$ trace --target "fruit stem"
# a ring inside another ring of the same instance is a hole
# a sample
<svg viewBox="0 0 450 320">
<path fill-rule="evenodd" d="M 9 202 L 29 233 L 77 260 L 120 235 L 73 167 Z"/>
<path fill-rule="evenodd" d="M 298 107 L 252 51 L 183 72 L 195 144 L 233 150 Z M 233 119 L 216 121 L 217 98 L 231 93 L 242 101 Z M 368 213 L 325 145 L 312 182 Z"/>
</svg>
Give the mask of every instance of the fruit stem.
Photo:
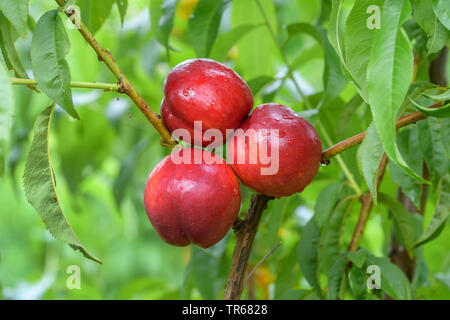
<svg viewBox="0 0 450 320">
<path fill-rule="evenodd" d="M 122 71 L 110 52 L 102 47 L 97 41 L 89 30 L 82 21 L 78 21 L 79 19 L 70 19 L 72 15 L 77 14 L 74 10 L 69 8 L 65 12 L 69 19 L 73 22 L 76 20 L 76 26 L 78 30 L 88 43 L 94 49 L 98 56 L 99 61 L 103 61 L 106 65 L 119 81 L 119 87 L 118 92 L 124 93 L 131 98 L 131 99 L 160 134 L 168 145 L 174 145 L 177 143 L 172 140 L 170 132 L 166 127 L 161 116 L 152 110 L 145 101 Z M 55 0 L 62 10 L 64 8 L 65 0 Z"/>
<path fill-rule="evenodd" d="M 71 82 L 71 87 L 74 88 L 82 88 L 95 89 L 99 89 L 107 91 L 119 91 L 120 87 L 120 85 L 118 84 L 94 82 Z M 31 79 L 15 78 L 10 78 L 10 83 L 14 85 L 36 85 L 38 84 L 36 80 Z"/>
</svg>

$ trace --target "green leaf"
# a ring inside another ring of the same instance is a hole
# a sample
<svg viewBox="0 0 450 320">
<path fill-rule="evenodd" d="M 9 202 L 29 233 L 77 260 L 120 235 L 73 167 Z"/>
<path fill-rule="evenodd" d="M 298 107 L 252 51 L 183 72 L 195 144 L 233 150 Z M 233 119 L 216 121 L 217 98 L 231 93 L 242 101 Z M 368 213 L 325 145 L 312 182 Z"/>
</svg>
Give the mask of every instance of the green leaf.
<svg viewBox="0 0 450 320">
<path fill-rule="evenodd" d="M 367 251 L 360 249 L 355 253 L 353 252 L 348 252 L 347 255 L 348 259 L 358 268 L 362 268 L 366 260 L 367 256 Z"/>
<path fill-rule="evenodd" d="M 320 239 L 320 231 L 314 218 L 311 218 L 302 231 L 301 238 L 298 244 L 298 257 L 299 265 L 306 279 L 311 286 L 317 293 L 320 297 L 322 295 L 320 285 L 319 278 L 319 274 L 318 247 Z"/>
<path fill-rule="evenodd" d="M 158 28 L 159 22 L 162 12 L 162 6 L 163 0 L 150 0 L 150 3 L 149 8 L 150 14 L 151 30 L 154 34 L 158 34 Z"/>
<path fill-rule="evenodd" d="M 437 94 L 433 94 L 423 93 L 421 94 L 423 95 L 430 98 L 435 100 L 440 101 L 450 100 L 450 89 L 447 89 L 442 93 L 435 95 Z"/>
<path fill-rule="evenodd" d="M 399 149 L 402 155 L 406 160 L 409 166 L 416 172 L 422 172 L 422 157 L 418 157 L 419 152 L 418 139 L 417 127 L 406 128 L 399 133 L 398 140 Z M 400 186 L 402 190 L 414 204 L 418 207 L 420 204 L 422 192 L 422 185 L 417 183 L 417 181 L 393 163 L 389 162 L 388 164 L 390 173 L 392 180 Z"/>
<path fill-rule="evenodd" d="M 11 135 L 10 129 L 11 129 L 12 116 L 14 105 L 12 85 L 10 83 L 9 79 L 9 75 L 7 71 L 4 67 L 0 61 L 0 177 L 4 176 L 6 160 L 8 152 L 7 152 Z"/>
<path fill-rule="evenodd" d="M 156 300 L 177 299 L 179 298 L 178 293 L 176 290 L 170 288 L 170 284 L 162 280 L 158 280 L 141 276 L 143 277 L 134 278 L 120 287 L 114 299 L 121 300 Z"/>
<path fill-rule="evenodd" d="M 128 0 L 116 0 L 116 4 L 119 10 L 119 12 L 121 20 L 122 26 L 124 23 L 127 11 L 128 5 Z"/>
<path fill-rule="evenodd" d="M 450 154 L 450 119 L 448 118 L 443 118 L 439 120 L 439 123 L 441 127 L 441 140 L 443 143 L 447 154 Z"/>
<path fill-rule="evenodd" d="M 203 299 L 216 299 L 222 284 L 222 277 L 219 272 L 221 263 L 221 259 L 224 253 L 226 246 L 226 238 L 214 246 L 206 250 L 195 246 L 192 247 L 191 266 L 192 278 L 193 284 L 199 291 Z"/>
<path fill-rule="evenodd" d="M 319 252 L 320 270 L 326 273 L 332 268 L 334 263 L 339 256 L 341 247 L 341 238 L 343 222 L 350 209 L 351 209 L 355 201 L 349 201 L 349 199 L 343 198 L 337 205 L 330 214 L 326 223 L 321 232 L 321 237 L 319 247 Z"/>
<path fill-rule="evenodd" d="M 31 57 L 33 73 L 38 83 L 38 87 L 70 115 L 76 119 L 80 119 L 73 105 L 71 89 L 70 85 L 71 79 L 69 66 L 65 58 L 70 49 L 70 43 L 62 22 L 56 9 L 48 12 L 41 17 L 38 22 L 33 37 L 31 47 Z"/>
<path fill-rule="evenodd" d="M 192 250 L 192 265 L 193 279 L 195 287 L 199 290 L 201 295 L 202 295 L 203 299 L 215 299 L 216 289 L 215 291 L 214 284 L 216 281 L 216 275 L 218 268 L 218 258 L 203 250 L 201 248 L 193 247 Z"/>
<path fill-rule="evenodd" d="M 343 13 L 343 8 L 344 0 L 332 0 L 332 10 L 330 16 L 329 26 L 328 31 L 328 37 L 330 42 L 337 53 L 340 59 L 343 64 L 345 69 L 347 69 L 345 62 L 343 45 L 342 40 L 344 39 L 345 17 Z"/>
<path fill-rule="evenodd" d="M 295 70 L 301 67 L 310 61 L 314 59 L 318 59 L 323 55 L 322 51 L 323 51 L 321 44 L 316 43 L 316 44 L 309 48 L 306 48 L 300 51 L 298 55 L 291 63 L 291 67 L 294 71 Z"/>
<path fill-rule="evenodd" d="M 54 104 L 41 112 L 36 120 L 34 128 L 33 139 L 25 167 L 24 180 L 25 194 L 29 202 L 38 212 L 50 233 L 57 239 L 69 244 L 75 250 L 79 250 L 85 257 L 97 262 L 102 263 L 99 259 L 90 254 L 80 242 L 68 222 L 60 206 L 56 190 L 54 174 L 51 165 L 49 146 L 49 134 L 50 126 L 54 109 Z"/>
<path fill-rule="evenodd" d="M 127 188 L 130 187 L 130 181 L 134 171 L 136 167 L 136 163 L 139 155 L 149 144 L 149 139 L 143 139 L 134 146 L 131 151 L 126 157 L 121 165 L 119 173 L 117 177 L 114 182 L 113 188 L 114 196 L 115 201 L 119 208 L 125 196 Z"/>
<path fill-rule="evenodd" d="M 294 245 L 285 256 L 277 261 L 277 276 L 275 284 L 274 299 L 282 299 L 282 296 L 284 296 L 289 292 L 290 292 L 292 287 L 295 286 L 296 279 L 299 271 L 297 268 L 297 254 L 298 248 Z"/>
<path fill-rule="evenodd" d="M 33 33 L 35 29 L 36 23 L 36 22 L 32 16 L 30 15 L 28 15 L 27 24 L 28 29 Z"/>
<path fill-rule="evenodd" d="M 325 30 L 307 23 L 295 23 L 287 26 L 287 30 L 289 36 L 285 43 L 290 40 L 291 37 L 298 34 L 305 33 L 311 36 L 323 47 L 325 63 L 323 78 L 324 92 L 320 101 L 318 107 L 327 106 L 338 97 L 347 84 L 347 80 L 342 73 L 339 58 L 329 41 Z"/>
<path fill-rule="evenodd" d="M 433 0 L 433 9 L 440 22 L 448 29 L 446 30 L 450 30 L 450 6 L 448 2 L 448 0 Z"/>
<path fill-rule="evenodd" d="M 357 162 L 365 180 L 370 191 L 375 205 L 377 204 L 377 179 L 379 167 L 384 151 L 382 144 L 380 140 L 376 131 L 375 125 L 373 121 L 366 132 L 366 137 L 361 144 L 357 152 Z"/>
<path fill-rule="evenodd" d="M 73 121 L 68 116 L 61 119 L 55 124 L 58 135 L 55 152 L 57 152 L 61 165 L 61 173 L 64 177 L 70 192 L 73 194 L 78 194 L 78 186 L 84 181 L 89 178 L 89 171 L 95 171 L 100 170 L 103 162 L 112 151 L 112 146 L 114 139 L 114 130 L 106 117 L 100 117 L 94 108 L 82 108 L 79 113 L 83 121 Z"/>
<path fill-rule="evenodd" d="M 367 10 L 371 5 L 375 5 L 381 8 L 383 6 L 384 0 L 360 0 L 355 2 L 355 4 L 348 17 L 346 23 L 344 39 L 345 49 L 345 57 L 346 65 L 350 74 L 353 76 L 362 98 L 368 103 L 367 80 L 367 69 L 369 62 L 370 54 L 374 38 L 376 33 L 376 29 L 369 29 L 367 25 L 367 20 L 369 17 Z"/>
<path fill-rule="evenodd" d="M 447 221 L 450 214 L 450 174 L 446 174 L 442 179 L 440 186 L 438 199 L 433 217 L 425 230 L 414 244 L 413 247 L 420 246 L 432 240 L 438 236 L 443 229 Z"/>
<path fill-rule="evenodd" d="M 11 23 L 20 35 L 25 38 L 27 33 L 27 26 L 28 12 L 29 0 L 0 0 L 0 9 L 6 17 Z"/>
<path fill-rule="evenodd" d="M 173 28 L 174 19 L 176 6 L 178 1 L 176 0 L 166 0 L 161 3 L 161 7 L 160 12 L 158 27 L 156 34 L 157 40 L 166 48 L 167 56 L 168 57 L 170 56 L 169 51 L 171 48 L 169 42 L 170 35 Z M 156 1 L 158 2 L 154 4 L 156 5 L 159 1 Z"/>
<path fill-rule="evenodd" d="M 315 291 L 307 290 L 294 290 L 290 289 L 288 290 L 282 294 L 276 297 L 277 300 L 302 300 L 309 295 Z M 0 297 L 1 299 L 1 295 Z"/>
<path fill-rule="evenodd" d="M 345 88 L 347 84 L 347 80 L 343 74 L 341 70 L 341 66 L 339 62 L 339 59 L 332 47 L 326 36 L 326 32 L 322 29 L 322 36 L 324 52 L 325 64 L 323 76 L 324 90 L 321 101 L 319 103 L 319 108 L 323 106 L 328 107 L 340 94 Z"/>
<path fill-rule="evenodd" d="M 417 123 L 418 133 L 419 148 L 431 173 L 433 178 L 438 178 L 444 175 L 448 169 L 448 157 L 441 135 L 441 124 L 437 118 L 427 118 Z"/>
<path fill-rule="evenodd" d="M 329 185 L 322 189 L 318 196 L 315 204 L 314 213 L 314 218 L 320 230 L 322 230 L 326 223 L 328 219 L 338 200 L 338 197 L 341 191 L 342 187 L 342 183 L 334 183 Z"/>
<path fill-rule="evenodd" d="M 427 265 L 427 261 L 425 259 L 422 248 L 418 248 L 420 249 L 416 250 L 415 257 L 416 258 L 414 274 L 413 278 L 411 282 L 413 288 L 417 288 L 424 287 L 429 285 L 429 269 Z"/>
<path fill-rule="evenodd" d="M 193 261 L 191 259 L 190 261 L 185 269 L 184 274 L 184 276 L 183 280 L 179 297 L 179 299 L 186 300 L 191 299 L 191 293 L 193 289 L 193 282 L 192 265 Z"/>
<path fill-rule="evenodd" d="M 427 49 L 429 54 L 434 53 L 442 49 L 446 44 L 448 40 L 448 31 L 441 23 L 438 19 L 438 17 L 433 10 L 433 1 L 427 0 L 413 0 L 414 8 L 414 17 L 423 30 L 427 33 L 428 37 Z M 447 3 L 447 9 L 448 7 L 448 1 Z"/>
<path fill-rule="evenodd" d="M 14 32 L 13 27 L 9 21 L 5 18 L 0 11 L 0 47 L 2 51 L 4 59 L 9 70 L 14 70 L 15 76 L 21 78 L 28 78 L 26 71 L 15 47 L 13 33 Z M 28 85 L 29 88 L 39 93 L 36 87 L 31 85 Z"/>
<path fill-rule="evenodd" d="M 230 2 L 230 0 L 199 0 L 198 4 L 195 7 L 195 9 L 189 20 L 189 32 L 191 43 L 195 50 L 198 57 L 202 57 L 206 58 L 208 57 L 216 39 L 223 11 Z"/>
<path fill-rule="evenodd" d="M 253 94 L 253 96 L 256 96 L 263 87 L 272 82 L 275 80 L 272 76 L 265 76 L 263 75 L 251 80 L 247 83 L 251 90 Z"/>
<path fill-rule="evenodd" d="M 273 63 L 277 49 L 274 41 L 269 32 L 267 27 L 256 29 L 244 35 L 237 45 L 239 55 L 236 68 L 244 79 L 252 79 L 264 75 L 273 75 Z M 232 1 L 232 27 L 236 28 L 243 25 L 258 25 L 264 23 L 265 21 L 257 5 L 256 1 Z M 272 0 L 260 0 L 270 25 L 277 35 L 277 24 L 275 8 L 274 4 Z"/>
<path fill-rule="evenodd" d="M 355 265 L 353 265 L 349 273 L 349 279 L 351 286 L 353 294 L 353 297 L 357 300 L 362 300 L 366 299 L 367 293 L 366 275 L 363 270 L 359 267 Z M 352 252 L 348 252 L 348 256 L 350 253 Z"/>
<path fill-rule="evenodd" d="M 265 88 L 261 94 L 261 97 L 263 101 L 263 103 L 266 103 L 273 102 L 278 92 L 281 88 L 283 86 L 284 82 L 282 79 L 277 79 L 279 80 L 276 80 L 270 85 Z"/>
<path fill-rule="evenodd" d="M 110 0 L 97 0 L 93 1 L 89 0 L 77 0 L 76 5 L 80 7 L 81 17 L 82 21 L 88 28 L 94 35 L 102 26 L 110 14 L 114 3 L 114 1 Z"/>
<path fill-rule="evenodd" d="M 219 36 L 215 42 L 210 55 L 211 59 L 218 61 L 223 61 L 226 57 L 228 53 L 234 45 L 238 43 L 241 38 L 242 38 L 253 30 L 257 28 L 262 26 L 262 23 L 257 25 L 242 25 L 238 26 Z"/>
<path fill-rule="evenodd" d="M 341 287 L 345 278 L 345 270 L 347 259 L 347 255 L 344 251 L 335 261 L 328 274 L 328 290 L 329 288 L 328 295 L 329 299 L 334 300 L 339 299 Z"/>
<path fill-rule="evenodd" d="M 402 204 L 398 201 L 385 194 L 381 193 L 379 195 L 379 201 L 388 207 L 394 219 L 398 226 L 404 246 L 409 250 L 413 245 L 416 241 L 421 230 L 421 225 L 422 217 L 418 214 L 413 214 L 407 211 Z"/>
<path fill-rule="evenodd" d="M 19 56 L 17 52 L 14 44 L 13 33 L 13 29 L 11 24 L 0 12 L 0 46 L 2 50 L 5 61 L 7 64 L 9 70 L 14 70 L 16 76 L 20 78 L 28 78 L 25 69 Z"/>
<path fill-rule="evenodd" d="M 382 291 L 395 299 L 404 300 L 410 300 L 412 297 L 411 287 L 408 279 L 404 273 L 395 265 L 388 260 L 390 259 L 371 256 L 368 256 L 367 259 L 366 266 L 374 265 L 380 267 L 381 289 Z"/>
<path fill-rule="evenodd" d="M 279 200 L 281 201 L 270 202 L 266 211 L 267 213 L 263 222 L 264 226 L 260 230 L 260 234 L 262 238 L 258 244 L 263 248 L 267 248 L 267 250 L 270 250 L 280 242 L 280 238 L 278 232 L 282 224 L 284 215 L 289 209 L 289 203 L 291 198 L 287 197 Z M 276 212 L 276 214 L 272 214 L 269 212 Z"/>
<path fill-rule="evenodd" d="M 386 153 L 389 158 L 400 167 L 405 170 L 419 181 L 423 183 L 426 181 L 409 168 L 399 152 L 396 141 L 396 122 L 398 113 L 410 85 L 413 73 L 413 55 L 411 45 L 406 35 L 400 28 L 402 21 L 400 16 L 406 16 L 410 9 L 409 4 L 406 0 L 386 0 L 382 11 L 381 22 L 382 24 L 381 29 L 377 30 L 372 49 L 368 69 L 368 89 L 370 105 L 375 124 L 377 131 Z"/>
<path fill-rule="evenodd" d="M 346 13 L 345 8 L 347 4 L 346 0 L 332 0 L 332 9 L 330 15 L 329 25 L 327 34 L 329 41 L 338 55 L 343 71 L 347 78 L 351 80 L 356 84 L 358 83 L 348 67 L 345 58 L 345 53 L 344 49 L 345 43 L 345 26 L 347 17 Z"/>
<path fill-rule="evenodd" d="M 424 107 L 419 104 L 415 101 L 411 99 L 410 100 L 417 109 L 423 113 L 428 115 L 432 117 L 441 118 L 446 118 L 450 117 L 450 104 L 447 104 L 438 108 L 430 108 Z"/>
<path fill-rule="evenodd" d="M 321 32 L 321 29 L 311 24 L 305 23 L 293 23 L 295 24 L 291 24 L 287 25 L 288 38 L 284 41 L 283 47 L 285 47 L 287 43 L 293 36 L 304 33 L 314 38 L 318 43 L 322 45 L 323 43 L 323 36 Z"/>
</svg>

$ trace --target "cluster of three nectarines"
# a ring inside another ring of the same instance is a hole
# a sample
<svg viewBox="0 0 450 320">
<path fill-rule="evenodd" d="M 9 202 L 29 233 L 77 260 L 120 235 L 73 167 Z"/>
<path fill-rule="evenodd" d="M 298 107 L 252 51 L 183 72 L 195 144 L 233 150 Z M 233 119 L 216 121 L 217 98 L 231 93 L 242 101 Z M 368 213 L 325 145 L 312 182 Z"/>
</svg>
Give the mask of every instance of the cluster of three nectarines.
<svg viewBox="0 0 450 320">
<path fill-rule="evenodd" d="M 248 116 L 253 106 L 253 96 L 247 84 L 238 74 L 223 64 L 208 59 L 196 59 L 186 61 L 175 67 L 167 77 L 164 87 L 165 96 L 161 105 L 161 112 L 165 123 L 172 134 L 181 128 L 190 134 L 185 142 L 206 148 L 211 142 L 216 146 L 225 143 L 228 139 L 228 165 L 223 159 L 207 150 L 196 148 L 177 148 L 173 151 L 177 157 L 187 159 L 181 163 L 176 163 L 171 156 L 166 157 L 154 168 L 147 181 L 144 198 L 147 215 L 160 236 L 167 242 L 174 245 L 182 246 L 193 243 L 206 248 L 220 241 L 231 227 L 239 212 L 241 203 L 239 182 L 236 176 L 246 185 L 258 192 L 269 196 L 278 197 L 288 196 L 301 191 L 311 182 L 319 167 L 321 156 L 321 142 L 314 128 L 305 120 L 288 107 L 272 103 L 259 106 Z M 249 156 L 251 148 L 258 150 L 265 148 L 270 149 L 269 158 L 277 162 L 276 171 L 263 175 L 261 170 L 272 165 L 258 158 L 252 160 Z M 203 134 L 212 128 L 221 132 L 220 142 L 203 139 Z M 201 133 L 193 124 L 197 121 L 201 121 Z M 230 138 L 228 129 L 238 129 Z M 257 135 L 246 135 L 252 129 Z M 204 161 L 205 156 L 216 161 Z M 195 157 L 201 161 L 195 161 Z"/>
</svg>

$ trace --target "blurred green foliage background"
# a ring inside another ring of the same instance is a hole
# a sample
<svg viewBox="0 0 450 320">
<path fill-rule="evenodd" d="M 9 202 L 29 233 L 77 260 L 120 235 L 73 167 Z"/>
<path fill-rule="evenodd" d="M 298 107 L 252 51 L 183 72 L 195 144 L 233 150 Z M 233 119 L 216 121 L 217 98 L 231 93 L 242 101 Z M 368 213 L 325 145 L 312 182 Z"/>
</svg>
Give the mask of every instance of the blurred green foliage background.
<svg viewBox="0 0 450 320">
<path fill-rule="evenodd" d="M 234 236 L 231 231 L 223 241 L 207 250 L 190 247 L 179 248 L 168 245 L 160 239 L 147 219 L 143 204 L 143 191 L 147 176 L 168 151 L 160 146 L 160 137 L 126 96 L 116 93 L 73 88 L 75 105 L 82 121 L 72 121 L 65 112 L 57 111 L 51 129 L 51 151 L 59 198 L 66 215 L 82 243 L 103 261 L 103 265 L 96 264 L 51 237 L 38 215 L 25 198 L 22 183 L 25 160 L 31 140 L 32 127 L 37 114 L 52 103 L 44 94 L 36 94 L 24 87 L 15 86 L 14 91 L 16 102 L 13 126 L 13 135 L 6 177 L 0 179 L 0 299 L 211 299 L 222 298 L 233 250 Z M 157 24 L 150 19 L 149 0 L 129 1 L 125 22 L 122 26 L 118 8 L 114 5 L 108 18 L 95 35 L 99 42 L 111 52 L 125 73 L 152 108 L 158 112 L 163 93 L 164 79 L 173 66 L 196 55 L 188 29 L 189 18 L 196 4 L 196 0 L 179 0 L 169 44 L 174 48 L 168 57 L 165 49 L 157 40 Z M 280 247 L 259 267 L 248 283 L 243 297 L 283 299 L 317 299 L 304 278 L 297 263 L 297 245 L 303 227 L 312 215 L 319 192 L 329 184 L 344 181 L 339 165 L 333 160 L 330 165 L 321 169 L 315 181 L 303 193 L 271 202 L 263 217 L 250 260 L 252 267 L 280 241 Z M 266 101 L 282 103 L 300 112 L 304 110 L 302 100 L 291 80 L 286 78 L 286 68 L 281 55 L 267 29 L 262 25 L 263 19 L 254 2 L 242 0 L 230 3 L 223 12 L 218 38 L 237 25 L 254 25 L 228 53 L 213 47 L 211 56 L 232 67 L 249 82 L 264 76 L 268 79 L 255 96 L 255 106 Z M 321 99 L 324 59 L 321 47 L 310 37 L 298 34 L 284 49 L 302 89 L 315 105 Z M 428 270 L 416 291 L 416 298 L 435 299 L 450 299 L 450 231 L 447 226 L 438 238 L 423 247 L 422 252 Z M 344 108 L 357 91 L 352 84 L 348 84 L 333 105 L 319 114 L 305 112 L 301 114 L 313 122 L 319 116 L 331 133 L 332 142 L 337 142 L 367 129 L 371 121 L 370 109 L 364 102 L 354 109 Z M 326 18 L 328 1 L 312 0 L 262 0 L 263 4 L 273 29 L 281 40 L 288 37 L 284 25 L 296 22 L 311 23 Z M 73 81 L 116 82 L 109 70 L 103 65 L 76 29 L 66 28 L 72 45 L 68 58 Z M 386 255 L 390 239 L 390 221 L 386 207 L 378 206 L 372 212 L 361 245 L 376 255 Z M 352 207 L 343 226 L 343 248 L 349 243 L 360 207 L 358 202 Z M 67 268 L 74 264 L 81 268 L 81 290 L 70 290 L 66 288 Z M 57 8 L 53 1 L 38 0 L 30 2 L 30 13 L 36 21 L 45 11 Z M 27 38 L 17 40 L 16 45 L 27 70 L 31 69 L 29 54 L 31 39 L 30 33 Z M 344 153 L 343 157 L 358 182 L 364 185 L 355 160 L 357 147 Z M 388 172 L 381 187 L 384 193 L 395 194 L 396 188 Z M 437 194 L 432 191 L 425 216 L 425 225 L 431 219 Z M 243 203 L 242 212 L 247 208 L 251 191 L 242 186 Z"/>
</svg>

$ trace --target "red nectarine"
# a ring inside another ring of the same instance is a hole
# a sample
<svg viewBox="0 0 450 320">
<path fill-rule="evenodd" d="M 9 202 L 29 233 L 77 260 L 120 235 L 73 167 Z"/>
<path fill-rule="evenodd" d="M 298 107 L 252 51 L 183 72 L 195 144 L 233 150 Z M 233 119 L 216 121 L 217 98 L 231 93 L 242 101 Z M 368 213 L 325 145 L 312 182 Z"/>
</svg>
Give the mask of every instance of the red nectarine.
<svg viewBox="0 0 450 320">
<path fill-rule="evenodd" d="M 191 148 L 173 150 L 174 154 L 166 157 L 154 168 L 147 181 L 144 198 L 145 206 L 148 217 L 158 233 L 167 243 L 178 246 L 184 246 L 193 243 L 205 248 L 212 246 L 223 238 L 230 228 L 238 215 L 240 207 L 240 195 L 239 182 L 230 166 L 221 158 L 207 151 Z M 206 156 L 217 161 L 211 164 L 206 160 Z M 183 157 L 188 160 L 181 163 L 176 162 Z M 195 158 L 200 159 L 196 165 Z"/>
<path fill-rule="evenodd" d="M 311 182 L 318 170 L 321 159 L 321 142 L 316 131 L 312 125 L 289 108 L 280 104 L 268 103 L 257 107 L 253 112 L 242 124 L 240 128 L 230 140 L 228 148 L 228 154 L 234 170 L 241 182 L 258 192 L 268 196 L 279 197 L 288 196 L 301 191 Z M 266 147 L 268 157 L 272 162 L 271 164 L 265 163 L 261 160 L 261 151 Z M 275 172 L 263 174 L 264 170 L 273 165 L 273 161 L 278 161 Z M 251 160 L 252 148 L 256 151 L 257 159 Z M 249 136 L 250 130 L 257 133 Z"/>
<path fill-rule="evenodd" d="M 246 83 L 238 74 L 228 67 L 218 62 L 208 59 L 192 59 L 183 62 L 175 67 L 167 76 L 164 86 L 165 97 L 162 102 L 161 111 L 164 122 L 171 132 L 179 128 L 187 129 L 192 134 L 194 130 L 194 121 L 201 121 L 203 132 L 209 129 L 219 129 L 224 140 L 219 142 L 224 143 L 226 138 L 226 129 L 233 129 L 237 128 L 253 107 L 253 98 L 251 90 Z M 212 142 L 206 141 L 194 141 L 193 133 L 190 142 L 197 145 L 206 146 Z"/>
</svg>

